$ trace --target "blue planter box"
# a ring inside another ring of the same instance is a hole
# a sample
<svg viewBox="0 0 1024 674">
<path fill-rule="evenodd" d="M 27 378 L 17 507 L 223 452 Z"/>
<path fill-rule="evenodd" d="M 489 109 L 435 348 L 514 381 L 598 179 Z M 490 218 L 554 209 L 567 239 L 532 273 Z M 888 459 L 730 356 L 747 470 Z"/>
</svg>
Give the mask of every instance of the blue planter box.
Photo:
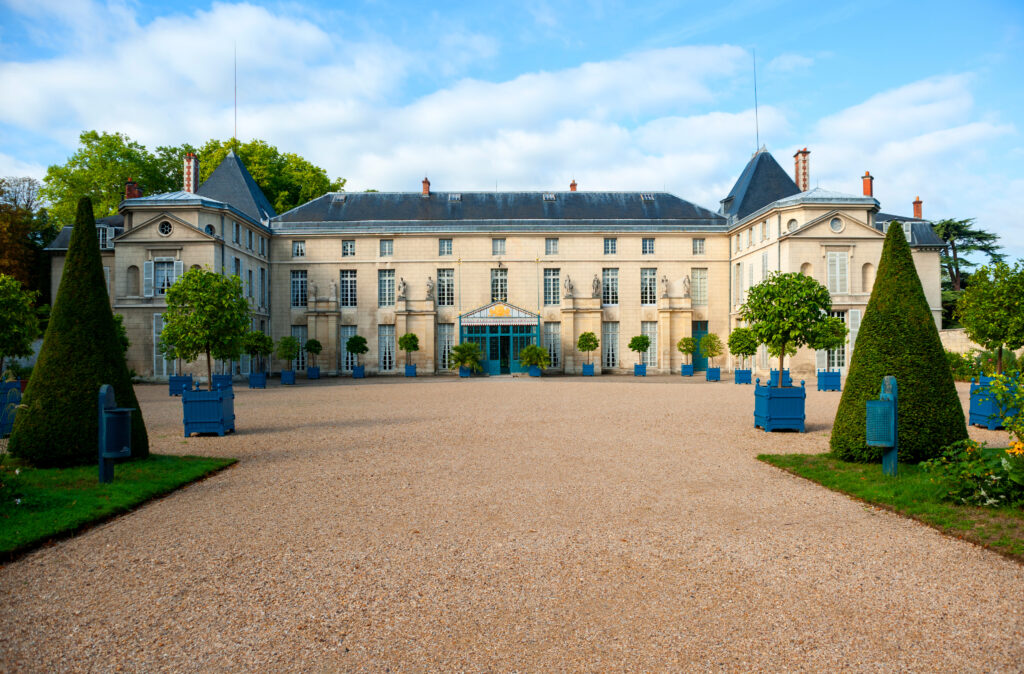
<svg viewBox="0 0 1024 674">
<path fill-rule="evenodd" d="M 646 364 L 634 364 L 634 376 L 646 376 Z"/>
<path fill-rule="evenodd" d="M 529 366 L 528 371 L 529 376 L 534 377 L 541 377 L 541 370 L 539 366 Z"/>
<path fill-rule="evenodd" d="M 778 376 L 779 378 L 778 370 L 770 370 L 770 375 L 769 386 L 778 387 Z M 783 371 L 783 387 L 790 387 L 793 385 L 789 369 Z"/>
<path fill-rule="evenodd" d="M 405 377 L 417 377 L 416 369 L 417 365 L 405 365 Z"/>
<path fill-rule="evenodd" d="M 250 389 L 260 388 L 265 389 L 267 380 L 267 373 L 250 373 L 248 376 L 248 385 Z"/>
<path fill-rule="evenodd" d="M 720 367 L 708 367 L 705 374 L 706 381 L 713 382 L 720 381 Z"/>
<path fill-rule="evenodd" d="M 4 383 L 0 383 L 0 437 L 5 437 L 10 435 L 12 431 L 17 411 L 17 406 L 21 403 L 22 397 L 20 389 L 17 381 L 9 383 L 14 385 L 3 387 Z"/>
<path fill-rule="evenodd" d="M 315 380 L 320 378 L 320 370 L 319 366 L 308 366 L 307 369 L 307 379 Z"/>
<path fill-rule="evenodd" d="M 993 377 L 981 376 L 979 384 L 972 379 L 970 391 L 969 425 L 982 426 L 990 430 L 995 430 L 1003 427 L 1003 418 L 1017 414 L 1016 410 L 1009 410 L 1005 414 L 1001 412 L 995 399 L 989 394 L 988 387 Z"/>
<path fill-rule="evenodd" d="M 352 378 L 356 379 L 361 378 L 365 378 L 365 366 L 353 366 Z"/>
<path fill-rule="evenodd" d="M 462 366 L 459 366 L 459 377 L 467 378 L 471 376 L 472 372 L 471 368 Z"/>
<path fill-rule="evenodd" d="M 817 372 L 817 391 L 841 391 L 841 379 L 839 371 L 818 371 Z"/>
<path fill-rule="evenodd" d="M 193 380 L 191 375 L 177 376 L 169 376 L 169 396 L 181 396 L 183 388 L 191 389 L 193 386 Z"/>
<path fill-rule="evenodd" d="M 233 409 L 234 394 L 232 388 L 211 391 L 195 390 L 185 390 L 182 397 L 183 411 L 184 434 L 187 439 L 193 433 L 215 433 L 220 436 L 235 430 L 235 417 Z"/>
<path fill-rule="evenodd" d="M 681 376 L 694 376 L 694 364 L 681 364 Z"/>
<path fill-rule="evenodd" d="M 584 364 L 582 366 L 582 376 L 594 376 L 594 363 Z"/>
<path fill-rule="evenodd" d="M 281 370 L 281 385 L 295 385 L 295 370 Z"/>
<path fill-rule="evenodd" d="M 800 432 L 805 432 L 805 412 L 806 390 L 802 381 L 800 387 L 783 387 L 761 386 L 758 378 L 755 387 L 755 408 L 754 413 L 755 427 L 761 427 L 767 432 L 778 430 L 796 430 Z"/>
<path fill-rule="evenodd" d="M 734 384 L 752 384 L 752 370 L 748 369 L 736 369 L 734 372 Z"/>
<path fill-rule="evenodd" d="M 233 379 L 232 375 L 218 374 L 214 374 L 212 377 L 212 385 L 213 390 L 231 389 L 233 386 Z"/>
</svg>

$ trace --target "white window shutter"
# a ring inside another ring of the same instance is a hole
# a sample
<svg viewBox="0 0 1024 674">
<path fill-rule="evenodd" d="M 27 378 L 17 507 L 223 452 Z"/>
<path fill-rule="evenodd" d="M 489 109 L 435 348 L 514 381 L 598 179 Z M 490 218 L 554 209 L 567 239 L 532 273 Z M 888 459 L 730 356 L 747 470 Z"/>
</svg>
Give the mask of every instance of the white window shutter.
<svg viewBox="0 0 1024 674">
<path fill-rule="evenodd" d="M 114 241 L 113 241 L 116 231 L 114 227 L 107 227 L 107 248 L 113 249 L 114 245 Z"/>
<path fill-rule="evenodd" d="M 151 259 L 144 262 L 143 279 L 143 295 L 146 297 L 153 297 L 154 293 L 154 263 Z"/>
<path fill-rule="evenodd" d="M 844 253 L 839 253 L 837 257 L 838 279 L 837 292 L 844 294 L 848 292 L 848 254 Z"/>
<path fill-rule="evenodd" d="M 852 353 L 855 346 L 861 320 L 861 311 L 858 309 L 851 309 L 849 313 L 849 335 L 850 353 Z"/>
<path fill-rule="evenodd" d="M 178 280 L 183 274 L 183 261 L 179 260 L 175 260 L 173 270 L 174 268 L 174 278 L 172 284 Z"/>
<path fill-rule="evenodd" d="M 827 350 L 816 350 L 816 370 L 827 370 Z"/>
</svg>

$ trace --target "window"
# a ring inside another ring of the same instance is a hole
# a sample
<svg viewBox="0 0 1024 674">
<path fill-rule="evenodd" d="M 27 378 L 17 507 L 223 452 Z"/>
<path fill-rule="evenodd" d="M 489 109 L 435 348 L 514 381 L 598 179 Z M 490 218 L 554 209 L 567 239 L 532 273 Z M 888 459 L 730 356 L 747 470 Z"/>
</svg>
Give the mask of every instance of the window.
<svg viewBox="0 0 1024 674">
<path fill-rule="evenodd" d="M 253 233 L 251 230 L 247 230 L 247 248 L 252 251 L 254 246 L 253 239 Z"/>
<path fill-rule="evenodd" d="M 607 255 L 615 254 L 617 247 L 617 238 L 604 238 L 604 254 Z"/>
<path fill-rule="evenodd" d="M 215 229 L 214 225 L 210 224 L 206 225 L 204 230 L 206 234 L 210 235 L 211 236 L 215 236 Z"/>
<path fill-rule="evenodd" d="M 437 302 L 438 306 L 454 306 L 454 269 L 438 269 L 437 273 L 438 277 L 437 290 Z"/>
<path fill-rule="evenodd" d="M 705 254 L 705 238 L 694 238 L 692 244 L 692 253 L 695 255 L 701 255 Z"/>
<path fill-rule="evenodd" d="M 292 241 L 292 257 L 305 257 L 305 241 Z"/>
<path fill-rule="evenodd" d="M 848 256 L 846 252 L 827 252 L 827 268 L 828 288 L 830 292 L 843 294 L 848 292 Z"/>
<path fill-rule="evenodd" d="M 453 247 L 452 245 L 453 241 L 451 238 L 443 238 L 439 240 L 439 256 L 452 256 Z"/>
<path fill-rule="evenodd" d="M 342 240 L 342 257 L 350 257 L 355 256 L 355 240 Z"/>
<path fill-rule="evenodd" d="M 748 289 L 754 286 L 754 266 L 752 261 L 747 265 L 748 271 L 747 289 Z"/>
<path fill-rule="evenodd" d="M 449 193 L 448 197 L 448 201 L 453 202 L 460 202 L 461 200 L 461 193 Z"/>
<path fill-rule="evenodd" d="M 602 272 L 602 305 L 618 305 L 618 268 L 605 268 Z"/>
<path fill-rule="evenodd" d="M 492 238 L 492 255 L 504 255 L 506 252 L 506 238 Z"/>
<path fill-rule="evenodd" d="M 747 241 L 746 245 L 749 249 L 753 244 L 753 228 L 751 228 L 747 230 Z"/>
<path fill-rule="evenodd" d="M 643 255 L 653 255 L 655 251 L 655 238 L 643 238 L 642 241 L 642 251 L 641 251 Z"/>
<path fill-rule="evenodd" d="M 550 355 L 550 368 L 556 368 L 561 367 L 561 353 L 560 322 L 548 322 L 543 324 L 543 345 Z"/>
<path fill-rule="evenodd" d="M 644 201 L 654 201 L 654 194 L 652 193 L 641 193 L 641 200 Z"/>
<path fill-rule="evenodd" d="M 544 304 L 549 306 L 560 304 L 559 294 L 560 278 L 560 269 L 544 269 Z"/>
<path fill-rule="evenodd" d="M 291 307 L 304 307 L 308 304 L 307 295 L 307 272 L 304 270 L 293 270 L 291 273 Z"/>
<path fill-rule="evenodd" d="M 742 285 L 743 273 L 742 267 L 744 263 L 740 262 L 735 265 L 734 270 L 733 286 L 734 304 L 740 304 L 743 299 Z"/>
<path fill-rule="evenodd" d="M 108 293 L 108 297 L 110 294 L 110 266 L 103 266 L 105 281 L 105 287 Z"/>
<path fill-rule="evenodd" d="M 830 222 L 830 227 L 832 231 L 837 233 L 842 231 L 843 227 L 843 223 L 841 219 L 837 217 L 833 217 Z"/>
<path fill-rule="evenodd" d="M 240 234 L 241 230 L 240 225 L 236 222 L 232 222 L 233 239 L 232 239 L 235 244 L 240 243 Z"/>
<path fill-rule="evenodd" d="M 903 223 L 903 230 L 905 238 L 909 245 L 912 241 L 912 223 Z"/>
<path fill-rule="evenodd" d="M 295 361 L 295 369 L 304 369 L 306 366 L 306 353 L 304 349 L 304 345 L 308 339 L 308 327 L 305 325 L 291 325 L 291 336 L 295 338 L 298 342 L 300 347 L 299 354 Z"/>
<path fill-rule="evenodd" d="M 339 300 L 339 306 L 345 308 L 352 308 L 357 306 L 357 279 L 355 270 L 340 270 Z"/>
<path fill-rule="evenodd" d="M 707 305 L 708 301 L 708 270 L 705 268 L 696 268 L 691 270 L 692 287 L 691 291 L 692 305 L 696 306 L 701 305 Z"/>
<path fill-rule="evenodd" d="M 650 344 L 648 350 L 642 354 L 642 363 L 653 367 L 657 367 L 657 321 L 641 321 L 641 334 L 650 338 Z"/>
<path fill-rule="evenodd" d="M 767 221 L 763 221 L 761 224 L 760 240 L 765 241 L 768 237 L 768 232 Z"/>
<path fill-rule="evenodd" d="M 553 193 L 544 193 L 543 196 L 543 200 L 546 201 L 555 201 L 555 194 Z"/>
<path fill-rule="evenodd" d="M 254 298 L 254 283 L 253 270 L 248 268 L 247 272 L 246 293 L 249 298 Z"/>
<path fill-rule="evenodd" d="M 601 347 L 602 351 L 602 367 L 607 368 L 614 368 L 618 367 L 618 361 L 617 357 L 618 349 L 618 340 L 619 326 L 618 322 L 602 322 L 602 329 Z"/>
<path fill-rule="evenodd" d="M 395 302 L 395 271 L 392 269 L 382 269 L 378 271 L 378 303 L 380 307 L 393 306 Z"/>
<path fill-rule="evenodd" d="M 157 348 L 160 342 L 160 338 L 164 325 L 163 314 L 153 314 L 153 327 L 152 331 L 153 341 L 153 374 L 157 376 L 164 376 L 175 373 L 176 361 L 173 359 L 165 359 Z"/>
<path fill-rule="evenodd" d="M 265 255 L 266 251 L 266 239 L 260 235 L 259 240 L 259 255 Z"/>
<path fill-rule="evenodd" d="M 507 269 L 503 268 L 491 269 L 491 301 L 507 301 Z"/>
<path fill-rule="evenodd" d="M 763 281 L 767 279 L 769 272 L 769 266 L 768 253 L 762 253 L 762 271 L 761 280 Z"/>
<path fill-rule="evenodd" d="M 846 353 L 845 344 L 837 349 L 827 351 L 827 366 L 829 370 L 835 370 L 846 366 Z M 846 323 L 846 311 L 832 311 L 829 316 L 837 318 Z"/>
<path fill-rule="evenodd" d="M 437 361 L 439 370 L 448 370 L 450 366 L 449 354 L 454 342 L 454 324 L 450 323 L 439 323 L 437 326 Z"/>
<path fill-rule="evenodd" d="M 787 224 L 787 231 L 794 231 L 797 227 L 797 220 L 795 219 L 790 219 Z"/>
<path fill-rule="evenodd" d="M 378 325 L 378 334 L 379 370 L 383 372 L 393 371 L 395 366 L 395 325 Z"/>
<path fill-rule="evenodd" d="M 236 257 L 232 257 L 232 273 L 234 276 L 238 276 L 240 281 L 242 280 L 241 265 L 241 260 Z"/>
<path fill-rule="evenodd" d="M 357 334 L 357 329 L 355 325 L 340 325 L 339 348 L 339 355 L 341 363 L 341 370 L 348 373 L 352 372 L 354 366 L 357 365 L 357 355 L 351 353 L 346 350 L 346 345 L 349 339 Z"/>
<path fill-rule="evenodd" d="M 545 255 L 558 255 L 558 250 L 559 238 L 545 238 Z"/>
<path fill-rule="evenodd" d="M 157 296 L 165 295 L 167 290 L 175 283 L 174 260 L 156 260 L 154 263 L 154 282 L 155 292 Z"/>
<path fill-rule="evenodd" d="M 127 295 L 131 297 L 136 297 L 140 295 L 140 279 L 138 266 L 130 265 L 127 269 Z"/>
<path fill-rule="evenodd" d="M 381 239 L 379 243 L 379 253 L 380 257 L 389 257 L 393 255 L 393 239 Z"/>
<path fill-rule="evenodd" d="M 640 282 L 640 300 L 642 305 L 652 305 L 656 304 L 657 297 L 656 293 L 657 277 L 657 268 L 642 268 Z"/>
<path fill-rule="evenodd" d="M 735 237 L 734 241 L 735 245 L 734 248 L 736 252 L 740 251 L 740 236 L 738 233 Z"/>
<path fill-rule="evenodd" d="M 266 297 L 266 268 L 259 268 L 259 306 L 267 306 Z"/>
</svg>

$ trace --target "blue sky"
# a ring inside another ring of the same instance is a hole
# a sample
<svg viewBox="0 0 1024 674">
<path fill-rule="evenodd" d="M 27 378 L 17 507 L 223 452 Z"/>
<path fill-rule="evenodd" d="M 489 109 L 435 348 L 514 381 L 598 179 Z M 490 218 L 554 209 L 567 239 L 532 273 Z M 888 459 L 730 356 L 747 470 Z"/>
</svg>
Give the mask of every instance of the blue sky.
<svg viewBox="0 0 1024 674">
<path fill-rule="evenodd" d="M 0 175 L 44 175 L 46 165 L 65 161 L 83 128 L 124 132 L 148 146 L 230 137 L 232 126 L 232 48 L 238 46 L 239 137 L 261 137 L 349 179 L 349 189 L 416 190 L 425 173 L 437 190 L 564 189 L 574 177 L 585 190 L 665 190 L 714 209 L 755 149 L 752 63 L 756 49 L 761 140 L 788 171 L 796 148 L 811 149 L 811 184 L 858 194 L 865 169 L 875 175 L 876 195 L 888 212 L 909 213 L 914 196 L 922 196 L 925 217 L 976 217 L 982 226 L 1000 233 L 1011 256 L 1024 258 L 1024 238 L 1018 224 L 1024 185 L 1024 7 L 1021 2 L 754 2 L 412 3 L 387 1 L 342 3 L 126 2 L 0 0 L 0 169 Z"/>
</svg>

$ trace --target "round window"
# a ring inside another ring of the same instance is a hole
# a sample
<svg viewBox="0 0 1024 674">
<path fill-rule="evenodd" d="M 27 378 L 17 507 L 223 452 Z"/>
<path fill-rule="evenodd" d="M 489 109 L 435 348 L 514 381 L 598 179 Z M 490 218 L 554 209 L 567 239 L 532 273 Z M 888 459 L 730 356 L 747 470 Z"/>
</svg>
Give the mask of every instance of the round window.
<svg viewBox="0 0 1024 674">
<path fill-rule="evenodd" d="M 797 221 L 794 219 L 789 220 L 789 221 L 787 225 L 787 229 L 788 231 L 792 231 L 796 229 L 797 225 Z"/>
<path fill-rule="evenodd" d="M 215 235 L 215 229 L 213 225 L 209 224 L 205 226 L 205 231 L 207 234 L 212 236 Z"/>
<path fill-rule="evenodd" d="M 172 229 L 171 223 L 164 221 L 159 224 L 158 229 L 159 234 L 163 236 L 167 236 L 171 233 Z"/>
<path fill-rule="evenodd" d="M 841 219 L 835 216 L 830 222 L 830 227 L 833 232 L 838 232 L 842 231 L 843 227 L 843 223 Z"/>
</svg>

